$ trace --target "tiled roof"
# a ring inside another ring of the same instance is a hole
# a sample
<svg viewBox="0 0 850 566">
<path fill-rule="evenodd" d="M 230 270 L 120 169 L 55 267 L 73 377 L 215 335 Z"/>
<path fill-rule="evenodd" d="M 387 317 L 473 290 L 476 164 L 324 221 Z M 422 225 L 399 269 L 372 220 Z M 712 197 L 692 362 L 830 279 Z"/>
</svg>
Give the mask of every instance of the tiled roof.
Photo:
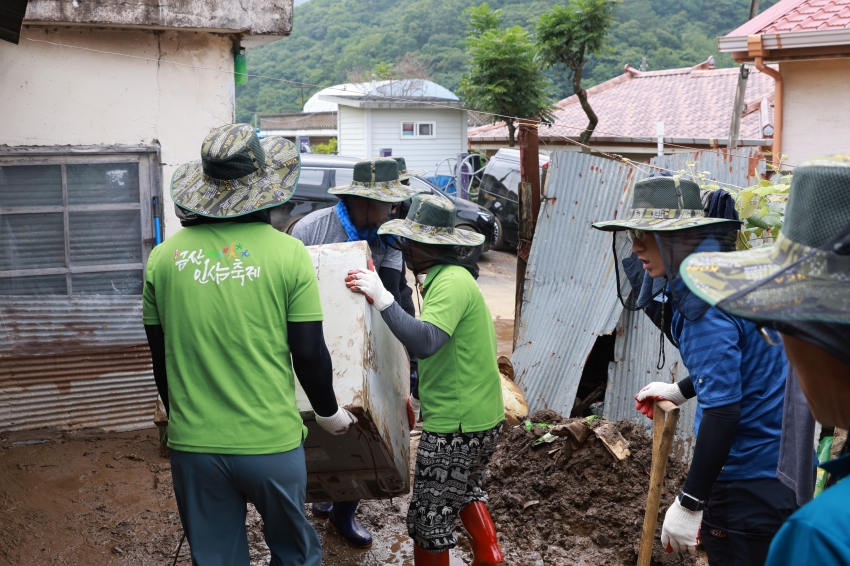
<svg viewBox="0 0 850 566">
<path fill-rule="evenodd" d="M 588 89 L 589 101 L 599 120 L 592 139 L 599 141 L 603 138 L 656 138 L 656 122 L 663 121 L 665 138 L 704 138 L 727 139 L 737 85 L 738 69 L 711 69 L 703 64 L 695 67 L 660 71 L 640 72 L 630 68 L 622 75 Z M 762 139 L 758 102 L 766 97 L 772 97 L 775 88 L 773 79 L 753 68 L 749 75 L 745 101 L 749 107 L 742 120 L 740 139 Z M 539 133 L 542 138 L 577 137 L 589 122 L 574 95 L 557 103 L 554 125 L 542 126 Z M 507 138 L 507 128 L 501 123 L 469 129 L 469 139 L 484 138 Z"/>
<path fill-rule="evenodd" d="M 261 130 L 312 130 L 337 129 L 337 112 L 309 112 L 305 113 L 262 115 L 259 116 Z"/>
<path fill-rule="evenodd" d="M 725 37 L 735 37 L 762 34 L 771 34 L 850 29 L 850 0 L 782 0 L 755 18 L 730 33 Z"/>
</svg>

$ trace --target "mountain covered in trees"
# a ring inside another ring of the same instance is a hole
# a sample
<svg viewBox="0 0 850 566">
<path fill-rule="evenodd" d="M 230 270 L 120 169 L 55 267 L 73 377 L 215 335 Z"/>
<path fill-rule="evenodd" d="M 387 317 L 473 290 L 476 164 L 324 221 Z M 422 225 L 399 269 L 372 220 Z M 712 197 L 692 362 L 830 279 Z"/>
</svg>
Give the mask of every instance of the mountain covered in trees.
<svg viewBox="0 0 850 566">
<path fill-rule="evenodd" d="M 293 34 L 288 37 L 248 52 L 248 73 L 318 85 L 328 86 L 352 80 L 365 80 L 373 74 L 386 79 L 398 73 L 424 75 L 456 93 L 466 62 L 464 43 L 466 31 L 465 9 L 481 4 L 481 0 L 310 0 L 295 7 Z M 609 50 L 591 59 L 585 67 L 583 84 L 586 88 L 621 74 L 625 63 L 639 69 L 644 57 L 648 70 L 693 66 L 714 54 L 718 67 L 733 66 L 730 56 L 718 54 L 716 39 L 739 26 L 747 19 L 749 0 L 621 0 L 616 9 L 616 18 L 608 36 Z M 249 121 L 253 113 L 297 112 L 301 110 L 302 89 L 285 82 L 252 77 L 247 86 L 236 88 L 237 120 Z M 489 0 L 490 7 L 503 10 L 505 26 L 519 25 L 532 32 L 535 20 L 552 6 L 552 2 L 537 0 Z M 555 101 L 573 94 L 567 78 L 553 73 L 551 98 Z M 777 0 L 761 0 L 761 12 Z M 305 100 L 319 88 L 304 88 Z"/>
</svg>

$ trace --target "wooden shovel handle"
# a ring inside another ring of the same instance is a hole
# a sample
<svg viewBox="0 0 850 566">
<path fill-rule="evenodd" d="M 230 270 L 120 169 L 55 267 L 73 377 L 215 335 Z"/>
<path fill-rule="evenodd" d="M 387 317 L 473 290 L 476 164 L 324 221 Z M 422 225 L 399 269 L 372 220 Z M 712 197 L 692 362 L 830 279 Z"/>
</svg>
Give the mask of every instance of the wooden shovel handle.
<svg viewBox="0 0 850 566">
<path fill-rule="evenodd" d="M 638 560 L 638 566 L 649 566 L 652 556 L 652 550 L 657 522 L 662 485 L 666 469 L 666 464 L 671 450 L 680 411 L 678 407 L 669 401 L 656 401 L 654 410 L 653 423 L 653 450 L 650 477 L 650 485 L 648 494 Z"/>
</svg>

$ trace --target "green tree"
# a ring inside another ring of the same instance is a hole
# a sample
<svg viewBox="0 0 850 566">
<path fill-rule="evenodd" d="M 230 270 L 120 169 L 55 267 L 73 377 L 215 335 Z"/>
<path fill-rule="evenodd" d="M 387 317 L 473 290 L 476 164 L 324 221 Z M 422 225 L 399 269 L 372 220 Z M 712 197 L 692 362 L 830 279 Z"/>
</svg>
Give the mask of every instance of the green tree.
<svg viewBox="0 0 850 566">
<path fill-rule="evenodd" d="M 536 59 L 534 46 L 525 30 L 518 26 L 505 29 L 501 27 L 502 10 L 491 11 L 487 2 L 478 7 L 472 7 L 463 12 L 469 17 L 467 43 L 469 59 L 467 71 L 460 80 L 460 90 L 465 96 L 467 105 L 476 110 L 493 114 L 493 121 L 504 121 L 508 129 L 510 147 L 514 146 L 518 118 L 550 121 L 552 116 L 548 95 L 549 83 Z"/>
<path fill-rule="evenodd" d="M 580 143 L 587 144 L 598 122 L 598 118 L 589 103 L 585 89 L 581 85 L 583 67 L 590 56 L 599 54 L 608 47 L 605 40 L 608 30 L 614 21 L 614 9 L 618 0 L 573 0 L 564 6 L 554 4 L 551 11 L 540 16 L 536 28 L 541 61 L 548 67 L 565 66 L 572 80 L 572 88 L 589 120 L 587 126 L 580 136 Z M 583 148 L 587 153 L 590 149 Z"/>
</svg>

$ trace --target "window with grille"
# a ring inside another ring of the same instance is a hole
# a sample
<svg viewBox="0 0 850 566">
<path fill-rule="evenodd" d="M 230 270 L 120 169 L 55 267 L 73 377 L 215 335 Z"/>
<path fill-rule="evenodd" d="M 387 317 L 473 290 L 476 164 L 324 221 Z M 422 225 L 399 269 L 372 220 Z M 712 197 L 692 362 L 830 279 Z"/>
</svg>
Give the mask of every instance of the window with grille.
<svg viewBox="0 0 850 566">
<path fill-rule="evenodd" d="M 0 295 L 141 295 L 144 278 L 144 266 L 153 244 L 152 237 L 153 228 L 151 202 L 156 184 L 155 152 L 123 152 L 97 155 L 87 150 L 83 155 L 71 151 L 34 157 L 0 153 L 0 236 L 4 249 L 0 256 Z"/>
</svg>

